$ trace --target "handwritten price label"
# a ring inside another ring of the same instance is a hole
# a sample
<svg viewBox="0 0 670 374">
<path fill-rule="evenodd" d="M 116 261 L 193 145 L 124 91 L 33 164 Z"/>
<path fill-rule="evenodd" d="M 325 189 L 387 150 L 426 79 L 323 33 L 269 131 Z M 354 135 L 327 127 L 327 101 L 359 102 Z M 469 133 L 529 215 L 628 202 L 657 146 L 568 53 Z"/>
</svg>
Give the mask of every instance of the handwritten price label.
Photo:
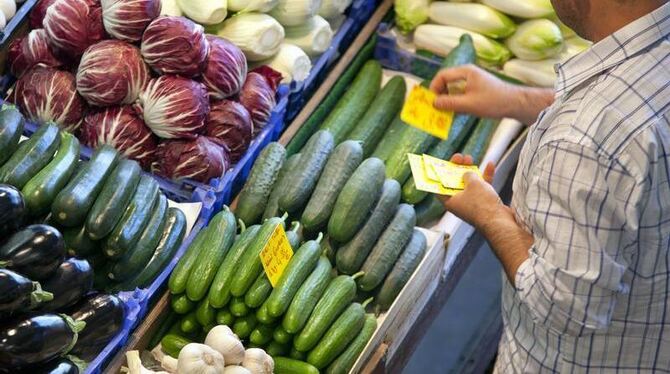
<svg viewBox="0 0 670 374">
<path fill-rule="evenodd" d="M 454 113 L 450 112 L 440 111 L 433 106 L 437 94 L 424 87 L 418 85 L 413 88 L 404 104 L 401 114 L 401 119 L 408 124 L 441 139 L 447 139 L 453 119 Z"/>
<path fill-rule="evenodd" d="M 293 255 L 293 252 L 283 227 L 280 223 L 275 229 L 267 243 L 260 254 L 261 261 L 266 274 L 272 286 L 275 287 L 282 275 Z"/>
<path fill-rule="evenodd" d="M 407 154 L 416 188 L 421 191 L 448 196 L 453 196 L 464 189 L 463 179 L 463 175 L 467 172 L 471 171 L 477 173 L 481 178 L 481 174 L 476 166 L 465 166 L 459 165 L 432 157 L 428 155 L 423 155 Z"/>
</svg>

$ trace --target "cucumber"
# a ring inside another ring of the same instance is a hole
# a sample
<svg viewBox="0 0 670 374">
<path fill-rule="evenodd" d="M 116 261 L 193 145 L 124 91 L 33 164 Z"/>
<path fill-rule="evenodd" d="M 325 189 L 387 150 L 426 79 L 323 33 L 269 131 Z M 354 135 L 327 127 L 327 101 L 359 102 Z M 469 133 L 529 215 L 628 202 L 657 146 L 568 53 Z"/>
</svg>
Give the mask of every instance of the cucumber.
<svg viewBox="0 0 670 374">
<path fill-rule="evenodd" d="M 287 175 L 288 181 L 284 191 L 279 200 L 279 207 L 281 211 L 292 213 L 298 212 L 304 208 L 311 196 L 328 159 L 334 147 L 334 140 L 332 135 L 327 131 L 318 131 L 310 138 L 302 152 L 297 166 Z"/>
<path fill-rule="evenodd" d="M 385 170 L 383 162 L 376 158 L 369 158 L 362 162 L 349 179 L 344 186 L 338 197 L 328 224 L 328 233 L 331 238 L 338 242 L 345 243 L 352 239 L 359 230 L 365 223 L 371 211 L 381 194 L 385 178 Z"/>
<path fill-rule="evenodd" d="M 31 216 L 35 217 L 45 215 L 51 210 L 51 206 L 56 196 L 65 186 L 73 174 L 79 158 L 80 145 L 78 139 L 72 135 L 66 132 L 60 132 L 60 145 L 53 159 L 48 164 L 26 183 L 22 190 L 25 204 Z"/>
<path fill-rule="evenodd" d="M 306 352 L 315 347 L 331 325 L 340 315 L 353 301 L 356 295 L 356 279 L 363 274 L 359 272 L 353 276 L 341 275 L 332 280 L 316 305 L 305 326 L 294 339 L 294 346 L 298 351 Z"/>
<path fill-rule="evenodd" d="M 239 237 L 232 246 L 218 270 L 210 288 L 208 296 L 211 305 L 217 308 L 225 306 L 228 302 L 231 296 L 230 291 L 232 284 L 232 278 L 236 273 L 239 261 L 249 247 L 253 242 L 260 229 L 261 225 L 255 225 L 245 229 L 239 236 Z"/>
<path fill-rule="evenodd" d="M 383 231 L 392 219 L 397 209 L 400 199 L 400 186 L 397 181 L 388 178 L 383 184 L 381 194 L 367 221 L 350 241 L 340 247 L 336 253 L 336 267 L 341 273 L 348 274 L 353 274 L 359 271 L 364 262 Z"/>
<path fill-rule="evenodd" d="M 19 144 L 18 148 L 4 165 L 0 169 L 0 183 L 8 184 L 13 186 L 20 190 L 24 187 L 26 183 L 48 164 L 59 147 L 60 141 L 59 131 L 58 127 L 52 124 L 47 124 L 42 126 L 27 140 Z"/>
<path fill-rule="evenodd" d="M 118 282 L 122 282 L 131 278 L 140 272 L 148 263 L 157 247 L 162 235 L 167 219 L 167 212 L 168 204 L 166 196 L 160 193 L 158 203 L 153 208 L 149 221 L 135 245 L 119 259 L 111 269 L 109 277 Z"/>
<path fill-rule="evenodd" d="M 306 230 L 310 232 L 316 232 L 326 226 L 335 206 L 338 195 L 363 159 L 363 149 L 360 143 L 355 141 L 346 141 L 336 146 L 329 158 L 315 188 L 315 189 L 302 215 L 301 221 L 304 225 Z"/>
<path fill-rule="evenodd" d="M 271 293 L 273 288 L 265 272 L 264 271 L 259 274 L 256 280 L 244 296 L 244 304 L 250 308 L 257 308 L 261 306 L 265 301 Z"/>
<path fill-rule="evenodd" d="M 14 107 L 15 108 L 6 108 L 0 111 L 0 149 L 3 149 L 0 153 L 0 165 L 3 165 L 14 153 L 18 147 L 21 136 L 23 132 L 25 122 L 24 118 L 18 109 Z"/>
<path fill-rule="evenodd" d="M 258 321 L 261 323 L 268 325 L 272 325 L 276 322 L 276 318 L 270 316 L 266 303 L 264 303 L 256 312 L 256 316 Z"/>
<path fill-rule="evenodd" d="M 295 349 L 295 347 L 291 346 L 289 354 L 289 357 L 295 360 L 301 361 L 302 362 L 306 361 L 307 355 L 305 352 L 301 352 Z"/>
<path fill-rule="evenodd" d="M 412 206 L 405 204 L 400 204 L 394 217 L 382 234 L 364 263 L 361 270 L 364 274 L 359 280 L 359 288 L 364 291 L 371 291 L 379 285 L 390 271 L 393 266 L 412 236 L 413 230 L 416 223 L 416 216 Z"/>
<path fill-rule="evenodd" d="M 250 335 L 258 323 L 255 315 L 252 313 L 246 316 L 236 319 L 232 329 L 235 334 L 241 339 L 247 339 Z"/>
<path fill-rule="evenodd" d="M 364 323 L 362 329 L 357 333 L 355 338 L 349 345 L 328 367 L 325 374 L 348 374 L 353 367 L 356 361 L 376 331 L 377 325 L 376 317 L 372 314 L 366 314 Z"/>
<path fill-rule="evenodd" d="M 401 141 L 407 126 L 400 118 L 399 114 L 394 119 L 388 128 L 384 136 L 378 144 L 372 154 L 372 157 L 378 158 L 385 162 L 388 160 L 395 151 L 396 147 Z"/>
<path fill-rule="evenodd" d="M 303 238 L 302 237 L 301 225 L 299 221 L 293 221 L 292 225 L 290 230 L 286 232 L 287 239 L 290 244 L 294 252 L 299 248 Z"/>
<path fill-rule="evenodd" d="M 259 155 L 250 173 L 250 175 L 240 193 L 235 213 L 237 217 L 247 225 L 257 224 L 265 210 L 273 187 L 277 179 L 285 159 L 285 150 L 283 146 L 276 142 L 271 142 Z"/>
<path fill-rule="evenodd" d="M 406 91 L 406 84 L 403 76 L 396 76 L 389 80 L 367 110 L 357 125 L 348 136 L 348 139 L 356 140 L 361 142 L 364 153 L 364 157 L 369 157 L 375 149 L 386 130 L 395 117 L 399 114 L 404 102 Z"/>
<path fill-rule="evenodd" d="M 229 309 L 233 316 L 238 317 L 243 317 L 249 314 L 250 311 L 246 304 L 244 303 L 244 299 L 240 297 L 233 297 L 230 303 Z"/>
<path fill-rule="evenodd" d="M 273 335 L 273 340 L 274 340 L 281 344 L 286 344 L 290 343 L 293 337 L 289 332 L 288 332 L 280 325 L 275 328 Z"/>
<path fill-rule="evenodd" d="M 274 374 L 319 374 L 319 370 L 315 367 L 309 363 L 294 359 L 290 358 L 282 357 L 273 357 L 274 361 Z"/>
<path fill-rule="evenodd" d="M 253 331 L 251 333 L 249 337 L 249 341 L 254 344 L 261 346 L 265 345 L 271 342 L 273 337 L 273 327 L 271 326 L 261 324 L 257 324 Z"/>
<path fill-rule="evenodd" d="M 463 148 L 461 153 L 472 156 L 474 165 L 479 165 L 486 152 L 492 136 L 498 126 L 499 120 L 485 118 L 481 118 Z"/>
<path fill-rule="evenodd" d="M 205 228 L 199 232 L 190 244 L 183 255 L 179 260 L 175 268 L 172 272 L 168 282 L 168 288 L 172 294 L 179 294 L 185 292 L 187 283 L 191 270 L 194 266 L 198 258 L 200 252 L 205 248 L 207 235 L 207 229 Z M 218 307 L 214 304 L 211 305 Z"/>
<path fill-rule="evenodd" d="M 271 293 L 266 302 L 269 313 L 271 317 L 279 317 L 285 313 L 294 297 L 300 286 L 310 274 L 316 266 L 321 252 L 320 243 L 322 236 L 317 239 L 308 241 L 301 246 L 292 257 Z"/>
<path fill-rule="evenodd" d="M 418 154 L 424 154 L 440 140 L 428 134 L 411 126 L 407 125 L 402 132 L 400 141 L 395 146 L 395 150 L 386 161 L 386 174 L 387 178 L 397 180 L 402 186 L 407 180 L 411 174 L 411 170 L 407 153 Z"/>
<path fill-rule="evenodd" d="M 92 240 L 91 240 L 86 231 L 84 226 L 79 227 L 60 229 L 69 255 L 80 258 L 89 257 L 100 250 L 100 243 Z"/>
<path fill-rule="evenodd" d="M 227 309 L 220 309 L 219 311 L 218 309 L 216 316 L 216 320 L 217 324 L 221 325 L 232 326 L 235 320 L 235 316 Z"/>
<path fill-rule="evenodd" d="M 331 264 L 334 264 L 337 250 L 338 250 L 337 243 L 333 241 L 330 237 L 325 237 L 323 241 L 322 242 L 322 255 L 326 257 Z"/>
<path fill-rule="evenodd" d="M 192 334 L 200 330 L 202 328 L 197 321 L 197 319 L 195 311 L 191 311 L 191 312 L 183 317 L 181 321 L 180 328 L 181 332 L 185 334 Z"/>
<path fill-rule="evenodd" d="M 268 345 L 266 349 L 265 348 L 266 353 L 272 357 L 279 357 L 288 354 L 290 350 L 289 346 L 275 341 L 271 341 Z"/>
<path fill-rule="evenodd" d="M 262 217 L 263 221 L 273 217 L 281 216 L 282 213 L 279 208 L 279 200 L 284 192 L 285 186 L 290 182 L 286 176 L 290 174 L 299 164 L 299 160 L 300 154 L 294 154 L 285 161 L 278 175 L 277 180 L 272 188 L 272 192 L 271 192 Z"/>
<path fill-rule="evenodd" d="M 89 212 L 102 188 L 105 180 L 113 169 L 117 162 L 118 154 L 116 150 L 110 146 L 102 145 L 92 156 L 90 161 L 84 164 L 70 181 L 57 195 L 52 205 L 52 219 L 61 226 L 66 227 L 74 227 L 83 225 Z"/>
<path fill-rule="evenodd" d="M 317 303 L 330 283 L 331 279 L 331 265 L 326 257 L 320 257 L 316 267 L 305 281 L 300 287 L 291 302 L 282 322 L 282 326 L 288 333 L 295 334 L 302 330 Z"/>
<path fill-rule="evenodd" d="M 441 68 L 450 68 L 458 66 L 476 63 L 477 58 L 473 40 L 469 34 L 465 34 L 460 37 L 458 45 L 448 53 L 442 62 Z M 428 80 L 427 80 L 422 83 L 424 86 L 429 87 L 432 77 Z"/>
<path fill-rule="evenodd" d="M 420 231 L 415 229 L 409 242 L 405 247 L 401 255 L 384 281 L 375 299 L 378 306 L 383 311 L 388 309 L 421 262 L 425 253 L 427 243 L 425 235 Z"/>
<path fill-rule="evenodd" d="M 259 231 L 244 253 L 242 254 L 236 267 L 237 272 L 232 280 L 230 291 L 233 296 L 243 296 L 258 276 L 263 271 L 260 254 L 278 225 L 282 225 L 286 217 L 279 218 L 275 217 L 264 222 Z"/>
<path fill-rule="evenodd" d="M 209 303 L 209 299 L 205 298 L 200 301 L 196 310 L 196 318 L 198 322 L 201 326 L 209 326 L 215 323 L 216 317 L 216 311 Z"/>
<path fill-rule="evenodd" d="M 133 195 L 139 183 L 141 169 L 138 163 L 132 160 L 121 160 L 112 171 L 106 179 L 100 192 L 88 215 L 86 223 L 86 229 L 92 240 L 99 240 L 110 234 L 121 218 Z"/>
<path fill-rule="evenodd" d="M 338 144 L 347 138 L 347 136 L 358 123 L 372 103 L 380 89 L 382 74 L 382 68 L 379 62 L 375 60 L 369 60 L 362 68 L 347 91 L 340 99 L 335 107 L 322 124 L 320 129 L 329 131 L 333 136 L 336 144 Z"/>
<path fill-rule="evenodd" d="M 183 337 L 175 334 L 167 334 L 160 340 L 162 350 L 168 355 L 174 358 L 178 358 L 180 352 L 182 348 L 188 344 L 193 343 L 188 339 Z"/>
<path fill-rule="evenodd" d="M 181 314 L 186 314 L 192 311 L 196 306 L 194 302 L 187 298 L 185 294 L 180 294 L 178 295 L 172 295 L 171 300 L 171 304 L 172 308 L 176 313 Z"/>
<path fill-rule="evenodd" d="M 429 195 L 415 207 L 416 214 L 417 218 L 417 225 L 420 226 L 425 227 L 426 225 L 439 219 L 446 213 L 446 209 L 441 201 L 437 197 L 433 195 Z"/>
<path fill-rule="evenodd" d="M 354 302 L 348 306 L 346 310 L 341 314 L 328 330 L 316 346 L 308 353 L 307 362 L 313 365 L 318 369 L 324 369 L 342 353 L 350 343 L 362 329 L 365 321 L 365 304 L 361 304 Z"/>
</svg>

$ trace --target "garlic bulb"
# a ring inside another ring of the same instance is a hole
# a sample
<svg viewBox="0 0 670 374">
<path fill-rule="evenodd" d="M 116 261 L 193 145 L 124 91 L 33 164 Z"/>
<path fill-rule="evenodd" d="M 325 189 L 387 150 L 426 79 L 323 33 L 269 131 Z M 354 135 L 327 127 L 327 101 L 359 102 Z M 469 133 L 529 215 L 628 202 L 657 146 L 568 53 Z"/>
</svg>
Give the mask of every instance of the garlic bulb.
<svg viewBox="0 0 670 374">
<path fill-rule="evenodd" d="M 229 366 L 226 366 L 223 374 L 252 374 L 249 370 L 241 366 L 233 365 Z"/>
<path fill-rule="evenodd" d="M 253 374 L 272 374 L 274 370 L 274 361 L 264 350 L 256 348 L 251 348 L 246 350 L 244 360 L 242 366 L 247 369 Z"/>
<path fill-rule="evenodd" d="M 161 366 L 165 370 L 170 373 L 177 373 L 178 371 L 178 360 L 168 355 L 164 355 L 162 359 L 160 360 Z"/>
<path fill-rule="evenodd" d="M 244 360 L 245 354 L 245 350 L 243 345 L 240 340 L 236 337 L 228 327 L 224 325 L 220 325 L 211 329 L 207 335 L 204 344 L 214 349 L 223 355 L 226 365 L 238 365 Z"/>
<path fill-rule="evenodd" d="M 195 343 L 190 343 L 183 347 L 179 354 L 177 372 L 180 374 L 219 374 L 223 372 L 225 365 L 224 357 L 217 351 L 207 345 Z"/>
</svg>

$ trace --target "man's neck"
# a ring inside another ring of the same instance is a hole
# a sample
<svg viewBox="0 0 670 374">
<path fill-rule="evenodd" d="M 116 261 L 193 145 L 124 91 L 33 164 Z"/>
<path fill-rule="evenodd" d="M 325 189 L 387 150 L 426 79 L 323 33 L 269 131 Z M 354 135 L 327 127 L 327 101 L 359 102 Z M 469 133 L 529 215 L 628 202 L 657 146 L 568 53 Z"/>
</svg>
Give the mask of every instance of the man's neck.
<svg viewBox="0 0 670 374">
<path fill-rule="evenodd" d="M 594 22 L 591 23 L 593 27 L 588 38 L 594 42 L 598 42 L 611 35 L 622 28 L 640 18 L 652 12 L 668 2 L 668 0 L 661 0 L 635 1 L 631 0 L 623 2 L 618 2 L 610 0 L 605 0 L 601 1 L 597 1 L 597 6 L 593 7 L 594 10 L 591 16 Z"/>
</svg>

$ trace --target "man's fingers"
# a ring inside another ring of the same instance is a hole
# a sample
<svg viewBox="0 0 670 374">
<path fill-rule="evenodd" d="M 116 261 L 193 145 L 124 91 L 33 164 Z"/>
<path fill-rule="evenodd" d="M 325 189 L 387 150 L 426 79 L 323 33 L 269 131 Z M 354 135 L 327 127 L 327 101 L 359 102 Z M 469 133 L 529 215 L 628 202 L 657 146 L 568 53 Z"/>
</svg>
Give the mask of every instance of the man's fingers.
<svg viewBox="0 0 670 374">
<path fill-rule="evenodd" d="M 451 158 L 451 162 L 458 164 L 463 164 L 463 162 L 464 158 L 462 154 L 458 153 L 455 153 Z"/>
<path fill-rule="evenodd" d="M 433 104 L 434 107 L 440 110 L 446 111 L 450 111 L 462 113 L 470 113 L 470 98 L 467 97 L 467 95 L 454 95 L 442 94 L 436 98 Z"/>
<path fill-rule="evenodd" d="M 489 162 L 486 166 L 483 175 L 484 180 L 488 182 L 490 184 L 492 183 L 495 175 L 495 166 L 493 162 Z"/>
<path fill-rule="evenodd" d="M 474 163 L 473 158 L 471 155 L 466 155 L 464 156 L 463 165 L 468 165 L 468 166 L 473 164 Z"/>
<path fill-rule="evenodd" d="M 480 179 L 478 175 L 476 173 L 472 172 L 467 172 L 463 175 L 463 179 L 465 187 L 466 189 L 468 186 L 468 185 L 479 180 Z"/>
<path fill-rule="evenodd" d="M 446 93 L 447 89 L 449 83 L 460 80 L 467 80 L 469 68 L 465 67 L 457 67 L 455 68 L 445 69 L 440 71 L 434 78 L 431 83 L 430 88 L 433 91 L 439 94 Z"/>
</svg>

